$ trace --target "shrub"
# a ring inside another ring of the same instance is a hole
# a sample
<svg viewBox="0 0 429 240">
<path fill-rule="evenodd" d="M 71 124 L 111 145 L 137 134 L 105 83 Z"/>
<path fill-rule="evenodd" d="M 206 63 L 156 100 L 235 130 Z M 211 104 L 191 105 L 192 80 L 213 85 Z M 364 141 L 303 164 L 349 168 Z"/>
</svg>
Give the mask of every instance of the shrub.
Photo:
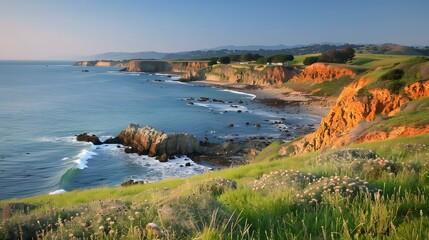
<svg viewBox="0 0 429 240">
<path fill-rule="evenodd" d="M 393 69 L 388 72 L 380 77 L 379 79 L 382 80 L 397 80 L 401 79 L 404 73 L 405 72 L 401 69 Z"/>
<path fill-rule="evenodd" d="M 220 63 L 225 64 L 229 64 L 230 62 L 230 57 L 228 56 L 222 56 L 224 57 L 220 57 L 218 60 Z"/>
<path fill-rule="evenodd" d="M 317 56 L 309 56 L 311 57 L 306 57 L 303 62 L 304 65 L 310 65 L 314 63 L 318 62 L 319 57 Z"/>
</svg>

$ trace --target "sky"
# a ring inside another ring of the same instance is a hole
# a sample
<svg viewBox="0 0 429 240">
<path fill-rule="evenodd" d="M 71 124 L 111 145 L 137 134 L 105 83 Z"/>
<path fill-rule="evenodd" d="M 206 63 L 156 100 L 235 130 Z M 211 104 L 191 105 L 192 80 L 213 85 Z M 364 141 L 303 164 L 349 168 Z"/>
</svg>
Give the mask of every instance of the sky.
<svg viewBox="0 0 429 240">
<path fill-rule="evenodd" d="M 0 0 L 0 59 L 60 59 L 75 58 L 107 52 L 137 52 L 146 51 L 173 52 L 204 49 L 228 45 L 292 45 L 328 42 L 365 44 L 395 43 L 403 45 L 429 45 L 429 0 L 297 0 L 293 1 L 285 0 L 162 0 L 45 0 L 41 1 L 29 0 Z"/>
</svg>

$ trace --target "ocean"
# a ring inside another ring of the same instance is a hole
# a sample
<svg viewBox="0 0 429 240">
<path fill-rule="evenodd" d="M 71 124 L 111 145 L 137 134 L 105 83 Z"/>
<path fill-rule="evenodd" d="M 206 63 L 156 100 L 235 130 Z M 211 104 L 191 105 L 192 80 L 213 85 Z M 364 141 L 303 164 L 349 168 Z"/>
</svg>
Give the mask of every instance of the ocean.
<svg viewBox="0 0 429 240">
<path fill-rule="evenodd" d="M 129 178 L 156 181 L 172 177 L 185 177 L 210 171 L 210 167 L 193 163 L 191 167 L 179 167 L 192 160 L 185 156 L 180 156 L 166 163 L 161 163 L 151 157 L 125 153 L 116 145 L 108 145 L 94 146 L 89 143 L 76 142 L 75 135 L 85 132 L 98 135 L 102 140 L 112 136 L 116 136 L 131 123 L 137 123 L 141 126 L 148 125 L 165 132 L 187 132 L 202 140 L 206 137 L 211 141 L 220 142 L 229 139 L 256 137 L 284 137 L 284 133 L 272 122 L 284 117 L 284 127 L 297 134 L 300 125 L 319 124 L 320 118 L 312 115 L 300 114 L 288 114 L 268 108 L 256 102 L 254 95 L 207 86 L 196 83 L 184 83 L 173 81 L 178 77 L 159 74 L 121 72 L 119 67 L 92 67 L 72 66 L 73 62 L 51 61 L 0 61 L 0 199 L 32 196 L 38 194 L 58 193 L 76 189 L 106 186 L 117 186 Z M 225 102 L 201 102 L 193 100 L 201 97 L 214 98 Z M 254 127 L 255 123 L 261 123 L 261 128 Z M 235 124 L 232 128 L 228 124 Z"/>
</svg>

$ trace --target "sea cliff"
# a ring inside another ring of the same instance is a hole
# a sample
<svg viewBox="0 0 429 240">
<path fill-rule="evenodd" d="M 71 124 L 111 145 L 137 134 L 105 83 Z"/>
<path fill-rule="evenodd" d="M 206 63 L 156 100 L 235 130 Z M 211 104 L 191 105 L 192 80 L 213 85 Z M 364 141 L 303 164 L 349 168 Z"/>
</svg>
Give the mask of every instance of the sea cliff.
<svg viewBox="0 0 429 240">
<path fill-rule="evenodd" d="M 204 79 L 204 69 L 210 66 L 207 61 L 162 61 L 140 60 L 131 60 L 125 70 L 131 72 L 141 72 L 172 73 L 181 75 L 181 80 L 199 80 Z"/>
<path fill-rule="evenodd" d="M 117 67 L 126 67 L 128 63 L 128 61 L 119 61 L 101 60 L 96 60 L 92 61 L 79 61 L 74 63 L 73 65 L 76 66 L 91 66 L 108 67 L 114 66 Z"/>
</svg>

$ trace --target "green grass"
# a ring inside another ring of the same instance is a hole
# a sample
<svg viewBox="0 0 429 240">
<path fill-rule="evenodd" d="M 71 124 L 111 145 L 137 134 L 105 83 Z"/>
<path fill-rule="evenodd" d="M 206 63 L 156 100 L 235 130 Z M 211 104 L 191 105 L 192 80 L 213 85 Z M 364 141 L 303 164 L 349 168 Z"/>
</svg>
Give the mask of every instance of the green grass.
<svg viewBox="0 0 429 240">
<path fill-rule="evenodd" d="M 313 93 L 313 95 L 318 96 L 339 96 L 343 89 L 354 80 L 349 76 L 345 76 L 340 78 L 334 79 L 331 81 L 329 81 L 321 83 L 315 85 L 315 89 L 317 89 L 318 90 Z"/>
<path fill-rule="evenodd" d="M 428 63 L 429 59 L 424 57 L 414 57 L 412 58 L 405 58 L 399 62 L 392 63 L 388 65 L 381 67 L 375 71 L 369 72 L 363 75 L 364 77 L 368 77 L 372 79 L 372 81 L 364 87 L 358 91 L 358 96 L 369 96 L 371 90 L 376 89 L 388 89 L 391 93 L 398 94 L 404 94 L 404 87 L 413 83 L 420 81 L 427 80 L 426 76 L 421 77 L 421 71 Z M 402 78 L 398 79 L 385 79 L 391 72 L 396 69 L 400 69 L 404 71 Z"/>
<path fill-rule="evenodd" d="M 344 239 L 350 238 L 369 239 L 399 239 L 409 236 L 422 239 L 427 238 L 429 203 L 426 196 L 429 189 L 429 167 L 426 161 L 429 156 L 429 134 L 417 136 L 356 145 L 349 147 L 371 149 L 397 170 L 393 172 L 375 163 L 358 160 L 327 157 L 324 161 L 319 160 L 320 153 L 312 153 L 291 157 L 280 157 L 277 153 L 282 144 L 276 142 L 260 153 L 253 163 L 243 166 L 204 174 L 185 179 L 170 179 L 155 183 L 124 188 L 105 188 L 75 191 L 59 195 L 42 195 L 29 198 L 4 200 L 0 202 L 0 206 L 10 202 L 36 203 L 39 207 L 29 213 L 15 213 L 11 216 L 5 216 L 4 210 L 0 227 L 0 237 L 6 239 L 34 236 L 38 230 L 40 239 L 58 238 L 68 239 L 72 236 L 88 239 L 92 238 L 111 239 L 123 238 L 128 239 L 151 239 L 152 230 L 144 229 L 147 223 L 155 221 L 163 231 L 163 239 Z M 312 185 L 297 189 L 292 181 L 277 185 L 271 185 L 266 181 L 267 189 L 255 190 L 251 188 L 255 180 L 262 181 L 266 178 L 286 169 L 314 174 L 315 177 L 344 176 L 359 177 L 368 181 L 370 185 L 383 190 L 380 194 L 372 195 L 363 193 L 354 197 L 350 195 L 322 193 L 316 197 L 323 203 L 307 203 L 298 199 L 296 194 L 306 196 L 306 192 L 315 190 Z M 237 182 L 237 189 L 226 187 L 207 180 L 213 178 L 228 178 Z M 419 104 L 420 108 L 426 104 L 426 100 Z M 335 152 L 342 149 L 334 149 L 330 152 Z"/>
<path fill-rule="evenodd" d="M 315 96 L 328 97 L 338 97 L 344 88 L 344 87 L 351 83 L 354 79 L 349 76 L 344 76 L 344 77 L 333 79 L 333 80 L 320 83 L 306 82 L 286 82 L 283 86 L 290 88 L 294 90 Z"/>
</svg>

